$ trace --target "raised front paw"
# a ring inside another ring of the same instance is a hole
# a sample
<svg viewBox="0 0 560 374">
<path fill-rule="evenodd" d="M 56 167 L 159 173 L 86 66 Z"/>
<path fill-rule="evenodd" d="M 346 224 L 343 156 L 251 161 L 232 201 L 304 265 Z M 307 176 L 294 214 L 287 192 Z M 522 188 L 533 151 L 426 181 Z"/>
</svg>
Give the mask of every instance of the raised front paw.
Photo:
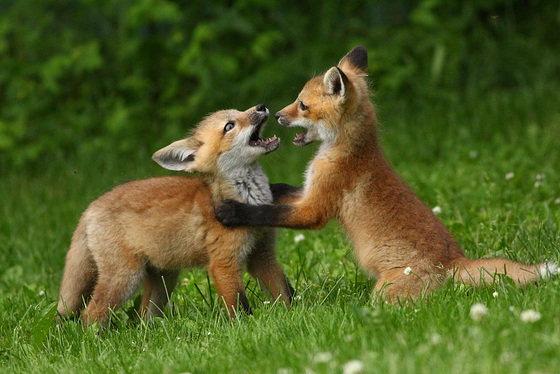
<svg viewBox="0 0 560 374">
<path fill-rule="evenodd" d="M 244 204 L 233 200 L 224 200 L 221 205 L 215 208 L 215 216 L 218 221 L 223 225 L 227 227 L 235 227 L 240 225 L 239 218 L 238 218 L 241 213 L 241 210 Z"/>
</svg>

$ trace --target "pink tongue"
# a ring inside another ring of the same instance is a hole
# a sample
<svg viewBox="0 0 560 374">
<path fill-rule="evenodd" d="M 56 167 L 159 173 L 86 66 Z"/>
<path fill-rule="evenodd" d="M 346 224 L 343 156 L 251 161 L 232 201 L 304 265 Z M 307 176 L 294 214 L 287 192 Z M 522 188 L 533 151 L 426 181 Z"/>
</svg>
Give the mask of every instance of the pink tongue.
<svg viewBox="0 0 560 374">
<path fill-rule="evenodd" d="M 295 142 L 299 142 L 303 141 L 305 136 L 306 132 L 302 132 L 302 133 L 297 134 L 295 138 L 294 139 Z"/>
</svg>

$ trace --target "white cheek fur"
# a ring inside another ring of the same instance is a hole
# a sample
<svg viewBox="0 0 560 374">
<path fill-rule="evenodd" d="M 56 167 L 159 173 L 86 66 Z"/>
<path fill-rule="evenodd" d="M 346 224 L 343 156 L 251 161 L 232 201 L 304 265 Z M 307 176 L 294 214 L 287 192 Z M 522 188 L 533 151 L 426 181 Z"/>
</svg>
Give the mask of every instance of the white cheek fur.
<svg viewBox="0 0 560 374">
<path fill-rule="evenodd" d="M 234 138 L 231 145 L 231 149 L 221 154 L 218 160 L 218 167 L 221 172 L 226 174 L 238 169 L 243 168 L 255 162 L 262 153 L 261 148 L 259 147 L 252 147 L 248 144 L 252 129 L 249 126 L 247 129 L 243 130 L 238 134 Z"/>
</svg>

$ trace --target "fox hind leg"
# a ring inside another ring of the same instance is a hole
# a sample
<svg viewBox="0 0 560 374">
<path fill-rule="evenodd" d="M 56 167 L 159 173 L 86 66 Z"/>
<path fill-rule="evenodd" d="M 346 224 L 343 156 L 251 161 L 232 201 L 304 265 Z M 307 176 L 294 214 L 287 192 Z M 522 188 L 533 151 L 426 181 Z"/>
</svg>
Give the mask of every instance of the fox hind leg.
<svg viewBox="0 0 560 374">
<path fill-rule="evenodd" d="M 167 304 L 176 285 L 180 271 L 166 271 L 150 268 L 147 271 L 144 281 L 144 293 L 139 312 L 140 315 L 147 320 L 151 320 L 155 317 L 163 317 L 163 309 Z"/>
<path fill-rule="evenodd" d="M 381 275 L 375 286 L 376 298 L 396 304 L 403 302 L 407 304 L 414 300 L 418 299 L 440 287 L 446 277 L 445 272 L 442 267 L 438 267 L 425 270 L 421 269 L 416 269 L 410 273 L 404 273 L 405 268 L 400 269 L 396 269 Z"/>
<path fill-rule="evenodd" d="M 97 321 L 103 327 L 107 324 L 111 310 L 115 310 L 122 306 L 138 289 L 145 277 L 146 273 L 145 268 L 142 264 L 138 263 L 136 267 L 126 267 L 117 265 L 106 268 L 100 266 L 99 271 L 98 280 L 93 292 L 92 299 L 89 301 L 87 309 L 82 312 L 82 319 L 87 326 Z"/>
</svg>

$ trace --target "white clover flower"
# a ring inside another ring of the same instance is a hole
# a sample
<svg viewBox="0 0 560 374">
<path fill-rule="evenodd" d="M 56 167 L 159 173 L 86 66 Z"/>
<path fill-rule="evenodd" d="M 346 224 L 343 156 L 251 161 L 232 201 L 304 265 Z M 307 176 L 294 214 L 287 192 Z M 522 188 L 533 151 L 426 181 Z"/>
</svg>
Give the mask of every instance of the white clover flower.
<svg viewBox="0 0 560 374">
<path fill-rule="evenodd" d="M 40 296 L 44 296 L 45 295 L 45 291 L 43 290 L 41 290 L 38 295 Z"/>
<path fill-rule="evenodd" d="M 513 312 L 515 310 L 514 306 L 510 306 L 509 309 L 510 312 Z"/>
<path fill-rule="evenodd" d="M 557 264 L 553 262 L 547 262 L 542 264 L 541 264 L 538 269 L 540 277 L 543 278 L 549 278 L 555 276 L 559 273 L 559 268 Z"/>
<path fill-rule="evenodd" d="M 262 304 L 268 304 L 272 303 L 268 300 L 266 300 L 262 302 L 264 303 Z"/>
<path fill-rule="evenodd" d="M 409 275 L 413 272 L 412 271 L 411 267 L 406 267 L 403 272 L 404 272 L 405 275 Z"/>
<path fill-rule="evenodd" d="M 538 188 L 544 185 L 543 184 L 541 181 L 536 181 L 534 185 L 535 188 Z"/>
<path fill-rule="evenodd" d="M 483 320 L 487 314 L 488 313 L 488 309 L 485 305 L 480 303 L 475 303 L 477 304 L 472 305 L 470 311 L 470 316 L 474 321 L 479 322 Z"/>
<path fill-rule="evenodd" d="M 506 180 L 510 180 L 514 178 L 515 175 L 514 172 L 508 172 L 507 174 L 506 172 L 505 178 Z"/>
<path fill-rule="evenodd" d="M 343 374 L 355 374 L 362 373 L 364 370 L 364 365 L 362 361 L 358 360 L 351 360 L 344 364 L 343 369 Z"/>
<path fill-rule="evenodd" d="M 442 213 L 442 210 L 440 206 L 435 206 L 432 210 L 435 215 L 438 215 Z"/>
<path fill-rule="evenodd" d="M 497 298 L 499 295 L 499 293 L 497 292 L 493 292 L 492 296 L 495 298 Z"/>
<path fill-rule="evenodd" d="M 302 296 L 300 295 L 296 295 L 294 299 L 297 300 L 302 300 Z"/>
<path fill-rule="evenodd" d="M 478 156 L 478 151 L 474 150 L 471 150 L 469 153 L 469 158 L 474 159 L 476 159 Z"/>
<path fill-rule="evenodd" d="M 313 361 L 317 363 L 325 363 L 331 361 L 332 357 L 332 354 L 329 352 L 320 352 L 316 354 L 315 354 L 313 358 Z"/>
<path fill-rule="evenodd" d="M 305 236 L 303 234 L 299 234 L 294 237 L 294 241 L 296 244 L 305 239 Z"/>
<path fill-rule="evenodd" d="M 546 177 L 546 175 L 544 174 L 537 174 L 536 176 L 536 180 L 544 180 Z"/>
<path fill-rule="evenodd" d="M 531 309 L 529 309 L 523 311 L 520 316 L 521 321 L 525 323 L 532 323 L 537 321 L 541 319 L 541 314 L 538 312 Z"/>
<path fill-rule="evenodd" d="M 188 285 L 189 283 L 189 279 L 187 278 L 183 278 L 182 283 L 181 281 L 181 285 Z"/>
<path fill-rule="evenodd" d="M 430 342 L 434 345 L 435 345 L 439 344 L 442 340 L 442 336 L 437 333 L 433 333 L 430 338 Z"/>
</svg>

